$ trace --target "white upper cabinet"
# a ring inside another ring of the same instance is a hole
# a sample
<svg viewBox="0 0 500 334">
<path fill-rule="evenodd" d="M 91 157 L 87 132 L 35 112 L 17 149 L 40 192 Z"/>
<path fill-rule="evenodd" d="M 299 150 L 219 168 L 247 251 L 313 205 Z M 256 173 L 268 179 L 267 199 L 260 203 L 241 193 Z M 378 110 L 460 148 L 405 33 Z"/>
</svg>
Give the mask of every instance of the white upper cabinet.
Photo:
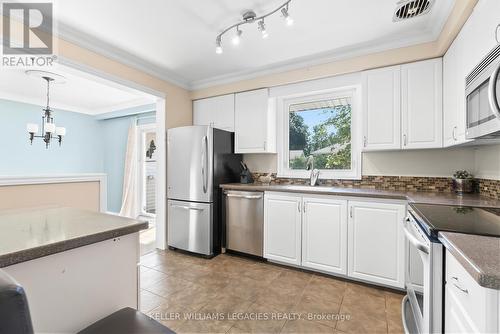
<svg viewBox="0 0 500 334">
<path fill-rule="evenodd" d="M 226 95 L 197 100 L 193 101 L 193 125 L 205 125 L 224 130 L 234 132 L 234 125 L 235 95 L 233 94 Z"/>
<path fill-rule="evenodd" d="M 443 116 L 442 107 L 442 58 L 428 60 L 407 64 L 401 65 L 401 92 L 402 114 L 402 145 L 403 149 L 412 149 L 435 148 L 442 147 L 443 140 L 442 131 L 442 120 Z"/>
<path fill-rule="evenodd" d="M 465 139 L 466 131 L 466 109 L 465 80 L 467 76 L 481 60 L 496 44 L 494 35 L 496 26 L 499 22 L 500 1 L 480 1 L 475 7 L 473 12 L 448 50 L 443 58 L 443 143 L 445 147 L 461 144 L 470 141 Z"/>
<path fill-rule="evenodd" d="M 401 76 L 401 69 L 399 65 L 390 67 L 367 71 L 363 72 L 362 78 L 363 82 L 363 138 L 362 143 L 364 151 L 375 150 L 396 150 L 401 148 L 401 124 L 400 120 L 401 114 L 400 90 Z"/>
<path fill-rule="evenodd" d="M 348 276 L 364 280 L 400 288 L 404 288 L 404 258 L 405 254 L 404 247 L 404 235 L 402 230 L 406 209 L 404 204 L 397 204 L 349 201 L 348 240 Z"/>
<path fill-rule="evenodd" d="M 268 88 L 239 93 L 235 94 L 235 153 L 276 153 L 276 108 L 274 99 L 270 99 Z"/>
<path fill-rule="evenodd" d="M 302 246 L 302 266 L 308 268 L 315 269 L 327 272 L 342 274 L 347 274 L 347 201 L 328 198 L 303 197 Z"/>
<path fill-rule="evenodd" d="M 302 202 L 301 197 L 292 195 L 278 195 L 265 193 L 264 220 L 264 258 L 284 263 L 295 265 L 300 265 L 301 261 L 301 212 Z"/>
</svg>

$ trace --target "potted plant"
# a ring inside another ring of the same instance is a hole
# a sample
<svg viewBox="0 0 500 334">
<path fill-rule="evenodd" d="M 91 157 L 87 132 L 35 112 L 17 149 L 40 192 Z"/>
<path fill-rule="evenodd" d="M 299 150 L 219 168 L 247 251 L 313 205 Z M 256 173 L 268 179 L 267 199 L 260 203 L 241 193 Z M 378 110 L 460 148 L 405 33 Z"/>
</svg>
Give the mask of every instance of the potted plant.
<svg viewBox="0 0 500 334">
<path fill-rule="evenodd" d="M 460 195 L 466 193 L 472 193 L 474 190 L 474 180 L 473 175 L 469 172 L 465 170 L 457 170 L 453 175 L 453 188 L 456 193 Z"/>
</svg>

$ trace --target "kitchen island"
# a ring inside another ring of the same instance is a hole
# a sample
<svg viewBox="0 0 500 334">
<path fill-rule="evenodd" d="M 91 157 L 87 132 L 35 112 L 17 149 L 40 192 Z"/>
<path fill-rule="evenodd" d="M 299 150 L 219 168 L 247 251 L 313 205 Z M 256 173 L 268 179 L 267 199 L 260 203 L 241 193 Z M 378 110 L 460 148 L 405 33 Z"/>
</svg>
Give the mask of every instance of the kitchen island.
<svg viewBox="0 0 500 334">
<path fill-rule="evenodd" d="M 0 211 L 0 268 L 9 274 L 21 284 L 26 291 L 35 332 L 77 332 L 92 323 L 124 307 L 138 308 L 139 281 L 138 277 L 139 247 L 138 231 L 147 228 L 147 223 L 126 218 L 73 208 L 54 207 Z"/>
</svg>

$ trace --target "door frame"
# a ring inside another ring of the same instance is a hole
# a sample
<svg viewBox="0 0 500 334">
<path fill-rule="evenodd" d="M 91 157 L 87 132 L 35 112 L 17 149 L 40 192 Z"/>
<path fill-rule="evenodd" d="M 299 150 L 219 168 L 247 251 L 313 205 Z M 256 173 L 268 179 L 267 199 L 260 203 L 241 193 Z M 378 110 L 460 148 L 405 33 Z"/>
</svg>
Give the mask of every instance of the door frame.
<svg viewBox="0 0 500 334">
<path fill-rule="evenodd" d="M 139 164 L 137 179 L 137 185 L 141 192 L 140 196 L 137 197 L 137 205 L 138 211 L 137 216 L 144 216 L 154 218 L 156 217 L 156 213 L 154 214 L 148 213 L 143 210 L 144 206 L 144 199 L 145 193 L 144 189 L 145 163 L 145 158 L 143 149 L 145 144 L 145 134 L 149 132 L 156 132 L 156 124 L 152 123 L 145 124 L 137 125 L 137 147 L 139 148 L 137 152 L 138 156 L 137 157 Z M 155 213 L 156 211 L 157 202 L 155 197 Z M 157 150 L 155 150 L 155 156 L 159 156 Z M 155 183 L 157 183 L 157 179 L 155 179 Z"/>
<path fill-rule="evenodd" d="M 108 83 L 114 83 L 122 87 L 124 86 L 156 97 L 156 115 L 157 147 L 158 154 L 157 163 L 157 183 L 156 194 L 157 198 L 156 219 L 156 248 L 164 250 L 167 245 L 167 228 L 166 205 L 166 135 L 166 101 L 168 97 L 165 93 L 109 73 L 95 68 L 83 63 L 77 62 L 66 57 L 58 55 L 58 64 L 92 75 L 107 81 Z"/>
</svg>

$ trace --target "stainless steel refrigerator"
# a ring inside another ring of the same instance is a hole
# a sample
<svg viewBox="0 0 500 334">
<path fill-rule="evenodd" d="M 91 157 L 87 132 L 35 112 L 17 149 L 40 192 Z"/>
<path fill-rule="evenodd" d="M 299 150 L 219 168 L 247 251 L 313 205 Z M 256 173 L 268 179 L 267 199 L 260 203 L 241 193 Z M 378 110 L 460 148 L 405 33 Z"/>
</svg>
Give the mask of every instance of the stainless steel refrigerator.
<svg viewBox="0 0 500 334">
<path fill-rule="evenodd" d="M 220 253 L 222 240 L 222 226 L 223 216 L 222 204 L 223 196 L 219 184 L 239 181 L 241 155 L 234 154 L 234 133 L 212 128 L 208 126 L 187 126 L 169 129 L 167 135 L 167 174 L 168 246 L 172 249 L 178 249 L 200 254 L 210 257 Z"/>
</svg>

